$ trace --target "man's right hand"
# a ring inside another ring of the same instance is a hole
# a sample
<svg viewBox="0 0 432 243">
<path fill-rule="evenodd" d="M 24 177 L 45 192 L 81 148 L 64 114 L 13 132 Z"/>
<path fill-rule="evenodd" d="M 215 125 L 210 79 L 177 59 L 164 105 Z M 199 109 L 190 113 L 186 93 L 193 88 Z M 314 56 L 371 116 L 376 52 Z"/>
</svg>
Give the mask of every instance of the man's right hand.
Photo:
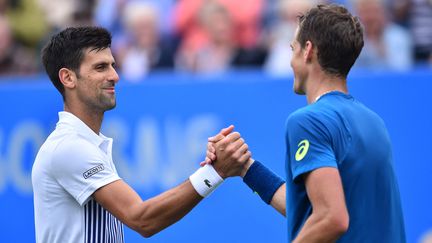
<svg viewBox="0 0 432 243">
<path fill-rule="evenodd" d="M 248 146 L 238 132 L 232 132 L 235 126 L 230 126 L 223 129 L 215 136 L 209 138 L 207 146 L 206 158 L 205 161 L 201 162 L 201 166 L 212 163 L 215 168 L 222 177 L 239 176 L 244 177 L 248 169 L 254 161 L 251 157 L 251 153 L 248 149 Z"/>
<path fill-rule="evenodd" d="M 212 137 L 209 137 L 208 140 L 207 146 L 206 157 L 204 161 L 199 164 L 202 166 L 203 166 L 207 164 L 212 164 L 213 161 L 216 161 L 216 150 L 214 144 L 218 142 L 224 138 L 228 135 L 233 131 L 234 127 L 233 125 L 229 125 L 231 126 L 221 129 L 221 130 L 218 134 Z"/>
</svg>

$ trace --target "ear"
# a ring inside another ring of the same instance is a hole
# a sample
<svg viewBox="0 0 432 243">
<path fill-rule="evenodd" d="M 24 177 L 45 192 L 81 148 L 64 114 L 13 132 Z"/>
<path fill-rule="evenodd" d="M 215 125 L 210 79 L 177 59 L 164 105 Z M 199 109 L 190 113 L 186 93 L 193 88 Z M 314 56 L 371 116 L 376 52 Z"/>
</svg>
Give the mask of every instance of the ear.
<svg viewBox="0 0 432 243">
<path fill-rule="evenodd" d="M 311 41 L 306 41 L 304 51 L 304 58 L 305 62 L 310 62 L 312 59 L 313 55 L 314 47 Z"/>
<path fill-rule="evenodd" d="M 69 88 L 73 88 L 75 87 L 77 78 L 75 72 L 72 71 L 72 70 L 65 68 L 61 68 L 59 71 L 59 78 L 62 84 L 64 85 L 65 89 Z"/>
</svg>

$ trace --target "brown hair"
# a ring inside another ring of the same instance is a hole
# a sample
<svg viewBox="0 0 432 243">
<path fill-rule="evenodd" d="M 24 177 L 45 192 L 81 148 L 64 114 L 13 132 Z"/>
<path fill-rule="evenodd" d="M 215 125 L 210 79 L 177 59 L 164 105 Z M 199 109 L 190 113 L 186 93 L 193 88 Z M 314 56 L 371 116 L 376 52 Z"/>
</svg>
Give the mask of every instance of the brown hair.
<svg viewBox="0 0 432 243">
<path fill-rule="evenodd" d="M 313 8 L 303 15 L 299 17 L 299 29 L 297 39 L 303 49 L 307 41 L 311 41 L 317 48 L 317 53 L 318 61 L 324 71 L 330 74 L 340 76 L 345 78 L 359 55 L 364 44 L 363 37 L 363 29 L 358 18 L 352 15 L 347 9 L 342 6 L 330 4 L 332 5 L 319 5 Z"/>
</svg>

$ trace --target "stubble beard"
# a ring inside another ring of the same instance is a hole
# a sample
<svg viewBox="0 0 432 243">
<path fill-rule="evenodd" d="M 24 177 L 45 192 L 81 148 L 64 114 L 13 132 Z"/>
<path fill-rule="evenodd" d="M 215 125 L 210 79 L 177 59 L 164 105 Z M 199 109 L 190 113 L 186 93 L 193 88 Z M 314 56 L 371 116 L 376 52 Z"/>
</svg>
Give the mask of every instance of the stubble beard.
<svg viewBox="0 0 432 243">
<path fill-rule="evenodd" d="M 116 106 L 116 99 L 115 94 L 112 98 L 104 96 L 100 97 L 99 101 L 100 107 L 100 109 L 104 111 L 108 111 L 114 109 Z"/>
</svg>

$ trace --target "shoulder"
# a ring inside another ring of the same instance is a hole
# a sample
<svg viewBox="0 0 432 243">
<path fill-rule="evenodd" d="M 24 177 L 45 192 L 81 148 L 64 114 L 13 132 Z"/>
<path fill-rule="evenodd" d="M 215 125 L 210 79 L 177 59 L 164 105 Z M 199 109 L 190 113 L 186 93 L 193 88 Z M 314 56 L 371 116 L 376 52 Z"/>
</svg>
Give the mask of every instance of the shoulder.
<svg viewBox="0 0 432 243">
<path fill-rule="evenodd" d="M 62 137 L 57 143 L 57 144 L 53 152 L 54 155 L 61 156 L 73 156 L 73 157 L 94 152 L 97 148 L 97 146 L 93 144 L 89 141 L 87 140 L 83 137 L 76 133 L 72 133 Z"/>
<path fill-rule="evenodd" d="M 321 139 L 325 139 L 332 142 L 334 135 L 341 134 L 341 129 L 347 130 L 349 125 L 345 120 L 341 105 L 333 102 L 319 102 L 307 106 L 296 111 L 289 116 L 286 123 L 286 135 L 291 136 L 303 136 L 306 134 L 312 138 Z M 347 133 L 344 130 L 342 133 Z"/>
<path fill-rule="evenodd" d="M 57 141 L 57 144 L 53 151 L 52 157 L 51 166 L 53 170 L 68 169 L 72 169 L 69 167 L 80 167 L 80 163 L 85 163 L 86 161 L 101 160 L 102 158 L 97 146 L 76 133 L 72 133 L 62 137 L 61 139 Z"/>
<path fill-rule="evenodd" d="M 312 112 L 310 110 L 308 106 L 301 108 L 290 114 L 287 120 L 288 123 L 292 123 L 300 121 L 306 119 L 310 118 L 312 116 Z"/>
<path fill-rule="evenodd" d="M 326 107 L 320 104 L 312 104 L 297 110 L 290 115 L 287 120 L 287 125 L 289 126 L 293 126 L 301 124 L 305 125 L 310 124 L 322 124 L 326 122 L 327 118 L 327 114 L 329 113 L 329 109 Z"/>
</svg>

